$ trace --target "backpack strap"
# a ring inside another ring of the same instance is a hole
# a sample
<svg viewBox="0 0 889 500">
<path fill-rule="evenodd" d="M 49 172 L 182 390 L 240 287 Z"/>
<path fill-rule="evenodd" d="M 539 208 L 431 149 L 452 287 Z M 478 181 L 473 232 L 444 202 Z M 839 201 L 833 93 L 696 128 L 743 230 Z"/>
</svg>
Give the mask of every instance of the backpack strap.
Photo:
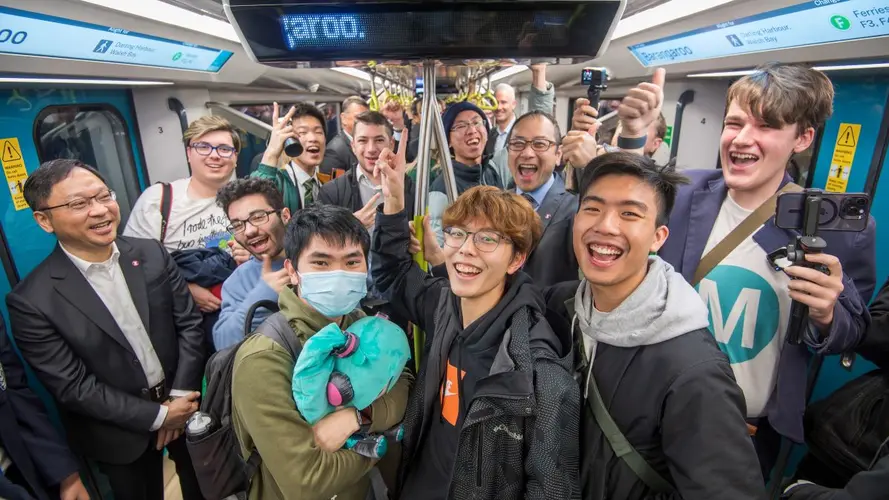
<svg viewBox="0 0 889 500">
<path fill-rule="evenodd" d="M 171 211 L 172 201 L 172 185 L 169 183 L 161 183 L 162 187 L 160 210 L 161 214 L 161 226 L 160 241 L 162 244 L 165 240 L 166 233 Z"/>
<path fill-rule="evenodd" d="M 263 335 L 273 340 L 287 350 L 295 362 L 300 354 L 302 347 L 301 343 L 291 328 L 285 316 L 281 312 L 276 312 L 268 317 L 255 331 L 255 333 Z"/>
<path fill-rule="evenodd" d="M 258 471 L 262 460 L 258 450 L 254 449 L 251 453 L 245 464 L 245 472 L 247 479 L 247 483 L 248 485 L 252 483 L 253 478 Z"/>
<path fill-rule="evenodd" d="M 650 465 L 629 442 L 617 425 L 606 408 L 595 379 L 591 370 L 589 378 L 589 388 L 591 393 L 588 402 L 596 421 L 617 457 L 625 462 L 630 468 L 649 488 L 658 493 L 669 493 L 674 491 L 673 486 L 656 471 Z"/>
</svg>

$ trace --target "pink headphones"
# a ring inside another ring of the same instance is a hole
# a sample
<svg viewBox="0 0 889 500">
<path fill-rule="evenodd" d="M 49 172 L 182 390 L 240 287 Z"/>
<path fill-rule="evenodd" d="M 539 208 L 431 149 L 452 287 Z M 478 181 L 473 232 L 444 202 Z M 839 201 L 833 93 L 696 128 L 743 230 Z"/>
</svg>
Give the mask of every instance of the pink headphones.
<svg viewBox="0 0 889 500">
<path fill-rule="evenodd" d="M 327 398 L 330 405 L 337 407 L 342 406 L 349 403 L 354 397 L 354 390 L 348 377 L 344 374 L 340 372 L 332 372 L 327 385 Z M 359 345 L 359 338 L 352 332 L 346 331 L 344 333 L 346 337 L 346 341 L 344 345 L 332 351 L 333 355 L 339 358 L 345 358 L 353 354 L 357 349 Z"/>
</svg>

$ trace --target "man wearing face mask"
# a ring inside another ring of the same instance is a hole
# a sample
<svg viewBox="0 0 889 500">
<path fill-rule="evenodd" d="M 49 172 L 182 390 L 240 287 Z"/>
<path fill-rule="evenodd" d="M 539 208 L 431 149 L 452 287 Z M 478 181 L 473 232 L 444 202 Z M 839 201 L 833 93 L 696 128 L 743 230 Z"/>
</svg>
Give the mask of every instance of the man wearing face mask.
<svg viewBox="0 0 889 500">
<path fill-rule="evenodd" d="M 222 305 L 219 318 L 213 329 L 213 342 L 217 351 L 231 346 L 242 340 L 246 315 L 252 305 L 263 300 L 277 301 L 279 292 L 290 281 L 284 266 L 284 252 L 283 247 L 285 228 L 290 218 L 290 211 L 284 205 L 282 196 L 272 181 L 265 179 L 248 178 L 232 181 L 217 192 L 217 203 L 226 214 L 230 222 L 228 229 L 239 244 L 251 254 L 250 259 L 238 268 L 224 283 L 222 289 Z M 258 308 L 253 318 L 252 329 L 256 328 L 270 313 L 265 308 Z"/>
<path fill-rule="evenodd" d="M 232 404 L 233 426 L 245 460 L 255 450 L 262 458 L 262 462 L 250 485 L 249 498 L 255 500 L 276 500 L 282 498 L 336 498 L 340 500 L 365 500 L 370 484 L 368 474 L 376 462 L 342 447 L 348 437 L 357 431 L 378 432 L 391 428 L 402 421 L 412 378 L 407 369 L 393 389 L 381 397 L 365 411 L 359 412 L 351 406 L 336 411 L 310 426 L 295 408 L 291 388 L 291 378 L 295 362 L 286 349 L 267 337 L 256 334 L 238 348 L 232 374 Z M 335 321 L 343 330 L 365 314 L 357 307 L 366 294 L 367 254 L 370 243 L 368 234 L 360 222 L 348 209 L 334 206 L 314 206 L 296 212 L 287 226 L 284 242 L 285 266 L 290 282 L 281 290 L 278 301 L 281 312 L 301 342 L 305 342 L 319 330 Z M 390 451 L 379 464 L 382 470 L 388 458 L 399 455 Z"/>
</svg>

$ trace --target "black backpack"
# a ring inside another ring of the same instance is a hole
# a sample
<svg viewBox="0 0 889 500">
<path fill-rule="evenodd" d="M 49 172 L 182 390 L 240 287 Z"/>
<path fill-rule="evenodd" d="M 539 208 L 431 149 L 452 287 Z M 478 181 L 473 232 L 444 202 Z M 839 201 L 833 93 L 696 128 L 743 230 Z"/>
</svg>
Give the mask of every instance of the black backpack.
<svg viewBox="0 0 889 500">
<path fill-rule="evenodd" d="M 889 435 L 889 374 L 882 370 L 874 370 L 850 381 L 825 399 L 812 404 L 807 409 L 805 417 L 806 439 L 810 454 L 836 476 L 839 487 L 846 484 L 852 476 L 869 468 L 875 455 Z"/>
<path fill-rule="evenodd" d="M 234 362 L 238 349 L 252 334 L 237 344 L 217 352 L 210 357 L 206 367 L 206 390 L 201 403 L 200 411 L 211 416 L 215 426 L 213 431 L 196 442 L 187 439 L 187 445 L 202 494 L 208 500 L 221 500 L 233 495 L 238 498 L 245 498 L 251 481 L 261 462 L 258 451 L 254 450 L 246 461 L 242 456 L 239 444 L 232 425 L 232 374 Z M 282 313 L 276 312 L 270 316 L 254 331 L 252 335 L 265 335 L 286 349 L 295 362 L 301 350 L 301 344 Z M 253 305 L 247 315 L 246 325 L 247 332 L 255 310 L 259 307 L 265 307 L 277 311 L 277 304 L 269 301 L 264 301 Z"/>
</svg>

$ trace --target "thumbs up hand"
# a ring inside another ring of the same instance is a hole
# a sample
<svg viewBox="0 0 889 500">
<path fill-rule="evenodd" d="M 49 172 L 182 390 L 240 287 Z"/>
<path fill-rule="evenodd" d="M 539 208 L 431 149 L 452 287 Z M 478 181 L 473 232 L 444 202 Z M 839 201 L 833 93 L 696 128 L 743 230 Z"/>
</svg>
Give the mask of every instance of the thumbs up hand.
<svg viewBox="0 0 889 500">
<path fill-rule="evenodd" d="M 623 128 L 621 136 L 629 138 L 646 136 L 649 126 L 657 120 L 661 112 L 664 98 L 663 90 L 665 82 L 665 69 L 657 67 L 651 82 L 644 82 L 629 91 L 627 95 L 622 101 L 618 109 L 618 115 Z"/>
</svg>

